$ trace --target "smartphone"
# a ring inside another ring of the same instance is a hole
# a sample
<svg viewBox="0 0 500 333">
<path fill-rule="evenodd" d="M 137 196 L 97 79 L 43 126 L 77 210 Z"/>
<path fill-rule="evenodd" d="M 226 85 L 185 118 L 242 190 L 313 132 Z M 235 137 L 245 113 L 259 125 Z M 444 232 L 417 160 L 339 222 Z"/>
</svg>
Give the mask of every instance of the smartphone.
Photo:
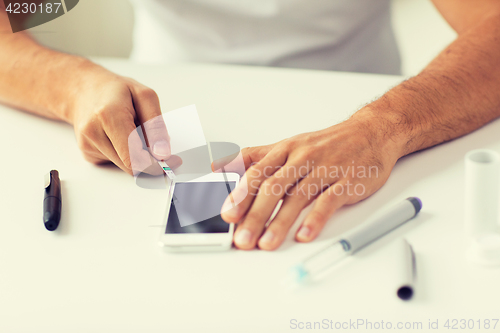
<svg viewBox="0 0 500 333">
<path fill-rule="evenodd" d="M 230 249 L 233 240 L 234 224 L 225 222 L 220 215 L 223 203 L 230 193 L 238 184 L 240 177 L 237 173 L 213 173 L 189 180 L 184 180 L 180 177 L 171 185 L 168 205 L 159 243 L 166 250 L 172 252 L 203 251 L 217 251 Z"/>
</svg>

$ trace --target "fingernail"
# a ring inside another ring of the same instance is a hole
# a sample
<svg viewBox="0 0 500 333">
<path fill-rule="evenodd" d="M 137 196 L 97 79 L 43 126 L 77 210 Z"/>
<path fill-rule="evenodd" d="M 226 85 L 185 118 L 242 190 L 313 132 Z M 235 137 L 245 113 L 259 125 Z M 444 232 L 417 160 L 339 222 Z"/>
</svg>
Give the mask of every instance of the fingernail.
<svg viewBox="0 0 500 333">
<path fill-rule="evenodd" d="M 155 143 L 153 147 L 153 153 L 161 157 L 169 157 L 171 152 L 169 143 L 167 141 L 163 140 Z"/>
<path fill-rule="evenodd" d="M 251 238 L 251 233 L 249 230 L 245 229 L 237 233 L 235 237 L 235 243 L 239 245 L 245 245 L 249 243 Z"/>
<path fill-rule="evenodd" d="M 311 232 L 311 230 L 310 228 L 306 226 L 302 226 L 299 231 L 297 235 L 298 238 L 306 239 L 310 236 Z"/>
<path fill-rule="evenodd" d="M 273 232 L 269 230 L 267 231 L 266 231 L 264 235 L 261 237 L 260 242 L 269 244 L 274 240 L 275 236 Z"/>
</svg>

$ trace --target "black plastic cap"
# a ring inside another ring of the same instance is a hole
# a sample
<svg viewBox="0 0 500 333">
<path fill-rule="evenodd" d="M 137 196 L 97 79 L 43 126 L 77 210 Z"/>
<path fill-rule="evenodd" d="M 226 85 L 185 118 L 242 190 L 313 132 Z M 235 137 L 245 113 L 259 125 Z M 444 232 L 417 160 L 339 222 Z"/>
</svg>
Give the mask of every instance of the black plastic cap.
<svg viewBox="0 0 500 333">
<path fill-rule="evenodd" d="M 397 292 L 397 296 L 401 299 L 406 301 L 411 299 L 413 295 L 413 290 L 411 287 L 407 286 L 402 286 Z"/>
<path fill-rule="evenodd" d="M 52 221 L 50 222 L 45 223 L 45 226 L 48 231 L 55 231 L 57 229 L 58 225 L 59 224 L 53 221 Z"/>
</svg>

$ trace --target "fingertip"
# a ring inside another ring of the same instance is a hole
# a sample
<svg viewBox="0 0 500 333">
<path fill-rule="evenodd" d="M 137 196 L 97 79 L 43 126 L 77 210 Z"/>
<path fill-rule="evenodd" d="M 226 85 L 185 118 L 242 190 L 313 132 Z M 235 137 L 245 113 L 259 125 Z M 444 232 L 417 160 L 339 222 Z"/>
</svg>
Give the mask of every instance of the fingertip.
<svg viewBox="0 0 500 333">
<path fill-rule="evenodd" d="M 152 151 L 156 159 L 163 160 L 170 158 L 171 154 L 171 150 L 169 142 L 165 140 L 161 140 L 154 143 Z"/>
<path fill-rule="evenodd" d="M 228 212 L 222 212 L 221 215 L 222 219 L 227 223 L 237 223 L 239 220 L 239 218 L 233 214 L 232 214 Z"/>
<path fill-rule="evenodd" d="M 259 249 L 266 251 L 273 251 L 277 248 L 276 247 L 270 244 L 264 243 L 263 243 L 259 241 L 258 244 Z"/>
<path fill-rule="evenodd" d="M 234 202 L 234 198 L 232 192 L 226 199 L 222 206 L 221 211 L 221 216 L 223 220 L 229 223 L 235 223 L 239 221 L 241 217 L 240 215 L 241 215 L 239 206 L 235 205 Z"/>
<path fill-rule="evenodd" d="M 130 175 L 134 176 L 134 173 L 130 165 L 129 167 L 129 164 L 131 163 L 126 163 L 126 161 L 121 161 L 121 163 L 115 163 L 121 170 Z"/>
<path fill-rule="evenodd" d="M 297 241 L 302 242 L 308 242 L 314 239 L 313 234 L 313 228 L 310 226 L 306 225 L 302 225 L 297 232 L 295 237 Z"/>
<path fill-rule="evenodd" d="M 239 229 L 241 230 L 236 230 L 236 232 L 234 238 L 234 244 L 238 249 L 245 250 L 250 250 L 254 248 L 255 246 L 252 241 L 252 233 L 247 229 Z"/>
<path fill-rule="evenodd" d="M 281 244 L 281 243 L 277 238 L 272 231 L 269 230 L 264 233 L 264 235 L 259 239 L 258 244 L 259 248 L 266 251 L 272 251 L 278 248 Z"/>
<path fill-rule="evenodd" d="M 220 159 L 214 160 L 211 166 L 212 170 L 217 173 L 226 172 L 231 172 L 238 173 L 241 177 L 245 172 L 246 168 L 241 151 L 237 156 L 230 155 Z"/>
<path fill-rule="evenodd" d="M 240 250 L 249 251 L 254 249 L 254 246 L 252 246 L 244 244 L 240 244 L 235 242 L 234 244 L 236 248 Z"/>
<path fill-rule="evenodd" d="M 127 166 L 115 164 L 120 169 L 126 173 L 130 175 L 134 176 L 133 170 L 126 167 Z"/>
</svg>

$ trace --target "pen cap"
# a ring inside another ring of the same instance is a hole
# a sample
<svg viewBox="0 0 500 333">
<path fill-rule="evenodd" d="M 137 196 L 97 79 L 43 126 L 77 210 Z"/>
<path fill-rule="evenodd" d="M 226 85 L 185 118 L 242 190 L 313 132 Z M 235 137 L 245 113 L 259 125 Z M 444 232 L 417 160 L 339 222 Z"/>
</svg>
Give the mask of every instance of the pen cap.
<svg viewBox="0 0 500 333">
<path fill-rule="evenodd" d="M 487 149 L 480 149 L 468 152 L 465 157 L 465 231 L 468 237 L 473 238 L 485 233 L 494 232 L 498 230 L 498 222 L 500 167 L 500 157 L 497 152 Z"/>
<path fill-rule="evenodd" d="M 396 268 L 395 281 L 396 293 L 399 298 L 403 300 L 408 300 L 412 298 L 413 294 L 414 283 L 416 275 L 415 257 L 411 245 L 404 239 L 400 239 L 395 242 L 394 249 Z"/>
<path fill-rule="evenodd" d="M 47 229 L 51 231 L 55 230 L 58 227 L 61 216 L 61 206 L 62 206 L 61 202 L 58 198 L 51 196 L 44 198 L 43 207 L 44 214 L 43 217 L 43 221 Z"/>
<path fill-rule="evenodd" d="M 51 170 L 47 178 L 45 192 L 45 197 L 53 196 L 54 197 L 61 198 L 61 188 L 60 183 L 59 174 L 57 170 Z"/>
</svg>

